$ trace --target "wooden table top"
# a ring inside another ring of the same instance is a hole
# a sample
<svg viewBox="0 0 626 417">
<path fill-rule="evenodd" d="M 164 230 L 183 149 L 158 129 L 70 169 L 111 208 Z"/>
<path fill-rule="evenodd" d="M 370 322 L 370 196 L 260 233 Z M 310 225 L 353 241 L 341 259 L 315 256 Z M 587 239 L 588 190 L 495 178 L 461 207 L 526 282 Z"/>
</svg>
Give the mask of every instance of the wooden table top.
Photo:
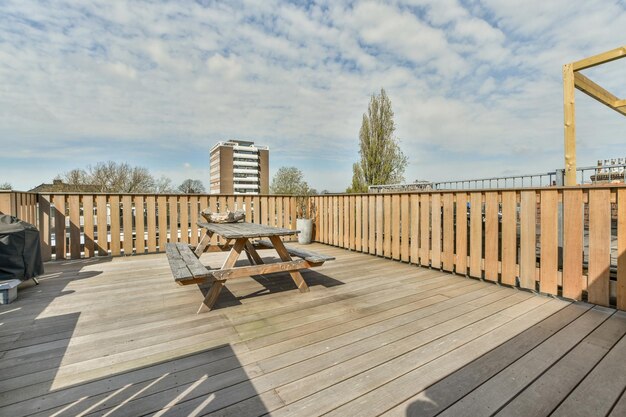
<svg viewBox="0 0 626 417">
<path fill-rule="evenodd" d="M 281 228 L 258 224 L 245 222 L 231 223 L 211 223 L 199 221 L 196 223 L 200 227 L 217 234 L 227 239 L 248 238 L 295 235 L 301 232 L 296 230 Z"/>
</svg>

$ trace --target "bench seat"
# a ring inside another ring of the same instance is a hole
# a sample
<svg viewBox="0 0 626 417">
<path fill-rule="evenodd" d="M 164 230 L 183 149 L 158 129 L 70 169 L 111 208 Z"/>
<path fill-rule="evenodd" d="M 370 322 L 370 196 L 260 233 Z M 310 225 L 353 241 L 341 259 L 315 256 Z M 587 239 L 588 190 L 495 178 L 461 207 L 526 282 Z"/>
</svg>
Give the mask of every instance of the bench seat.
<svg viewBox="0 0 626 417">
<path fill-rule="evenodd" d="M 313 264 L 322 264 L 327 261 L 335 260 L 335 257 L 333 257 L 302 249 L 298 248 L 294 248 L 286 245 L 285 246 L 290 255 L 299 257 Z M 273 245 L 270 241 L 264 240 L 259 240 L 255 243 L 262 247 L 270 249 L 275 247 Z"/>
<path fill-rule="evenodd" d="M 182 243 L 166 243 L 166 252 L 170 267 L 175 281 L 180 285 L 199 283 L 213 277 L 211 270 L 200 262 L 189 245 Z"/>
</svg>

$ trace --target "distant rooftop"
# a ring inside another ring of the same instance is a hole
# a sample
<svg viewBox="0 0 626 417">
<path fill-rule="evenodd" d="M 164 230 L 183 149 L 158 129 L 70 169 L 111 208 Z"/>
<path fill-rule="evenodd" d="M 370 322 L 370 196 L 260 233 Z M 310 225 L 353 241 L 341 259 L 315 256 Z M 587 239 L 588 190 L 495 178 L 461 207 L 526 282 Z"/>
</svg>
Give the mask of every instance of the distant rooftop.
<svg viewBox="0 0 626 417">
<path fill-rule="evenodd" d="M 239 146 L 252 147 L 261 150 L 269 150 L 268 146 L 259 145 L 255 145 L 253 141 L 247 141 L 235 139 L 232 139 L 227 141 L 221 141 L 217 143 L 211 148 L 211 152 L 217 148 L 221 146 L 232 146 L 230 147 Z"/>
</svg>

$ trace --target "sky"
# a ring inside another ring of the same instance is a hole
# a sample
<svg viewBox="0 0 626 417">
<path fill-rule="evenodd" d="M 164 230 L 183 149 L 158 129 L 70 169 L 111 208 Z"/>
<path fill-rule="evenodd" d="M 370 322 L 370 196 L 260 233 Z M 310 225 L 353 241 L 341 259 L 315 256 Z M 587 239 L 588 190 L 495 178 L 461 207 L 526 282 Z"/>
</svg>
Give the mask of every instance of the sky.
<svg viewBox="0 0 626 417">
<path fill-rule="evenodd" d="M 169 176 L 176 185 L 188 178 L 201 179 L 208 189 L 209 149 L 219 140 L 242 139 L 270 146 L 270 176 L 282 166 L 298 166 L 311 186 L 319 190 L 342 191 L 351 183 L 352 164 L 358 160 L 358 132 L 371 95 L 385 88 L 395 112 L 396 135 L 409 161 L 405 174 L 406 181 L 463 179 L 546 172 L 563 167 L 563 114 L 562 65 L 626 44 L 626 0 L 499 0 L 309 1 L 237 0 L 229 1 L 62 1 L 0 0 L 0 183 L 10 182 L 15 189 L 26 190 L 70 170 L 109 160 L 147 167 L 155 176 Z M 597 159 L 626 157 L 626 118 L 577 91 L 576 96 L 578 165 L 595 165 Z M 624 59 L 583 71 L 586 75 L 621 98 L 626 98 L 626 63 Z"/>
</svg>

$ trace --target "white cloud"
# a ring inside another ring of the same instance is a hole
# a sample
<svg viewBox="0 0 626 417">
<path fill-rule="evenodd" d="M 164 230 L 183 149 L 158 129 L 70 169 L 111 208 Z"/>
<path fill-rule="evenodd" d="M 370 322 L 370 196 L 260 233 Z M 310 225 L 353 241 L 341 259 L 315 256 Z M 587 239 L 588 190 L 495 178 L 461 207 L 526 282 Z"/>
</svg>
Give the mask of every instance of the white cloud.
<svg viewBox="0 0 626 417">
<path fill-rule="evenodd" d="M 37 2 L 5 1 L 0 28 L 0 147 L 20 143 L 15 162 L 0 156 L 0 162 L 27 187 L 50 178 L 40 178 L 24 163 L 45 149 L 48 166 L 39 172 L 61 171 L 106 159 L 127 159 L 174 178 L 205 172 L 209 147 L 217 140 L 234 137 L 252 139 L 272 147 L 272 167 L 300 163 L 316 188 L 338 190 L 350 182 L 351 164 L 357 156 L 358 129 L 370 95 L 384 86 L 393 102 L 399 135 L 411 162 L 406 178 L 438 178 L 442 172 L 428 169 L 450 163 L 450 153 L 464 159 L 463 164 L 480 166 L 461 175 L 497 175 L 504 170 L 537 171 L 554 169 L 562 163 L 562 96 L 561 65 L 618 46 L 616 36 L 626 25 L 626 12 L 623 2 L 598 0 L 519 1 L 499 0 L 396 0 L 384 2 L 314 2 L 305 6 L 275 1 L 201 2 L 97 1 L 87 3 L 69 0 L 42 6 Z M 579 142 L 586 151 L 578 160 L 610 157 L 626 130 L 625 119 L 580 94 L 577 105 Z M 619 95 L 626 95 L 623 83 L 626 63 L 621 61 L 587 71 L 588 75 Z M 325 166 L 325 174 L 313 175 L 316 166 Z"/>
</svg>

